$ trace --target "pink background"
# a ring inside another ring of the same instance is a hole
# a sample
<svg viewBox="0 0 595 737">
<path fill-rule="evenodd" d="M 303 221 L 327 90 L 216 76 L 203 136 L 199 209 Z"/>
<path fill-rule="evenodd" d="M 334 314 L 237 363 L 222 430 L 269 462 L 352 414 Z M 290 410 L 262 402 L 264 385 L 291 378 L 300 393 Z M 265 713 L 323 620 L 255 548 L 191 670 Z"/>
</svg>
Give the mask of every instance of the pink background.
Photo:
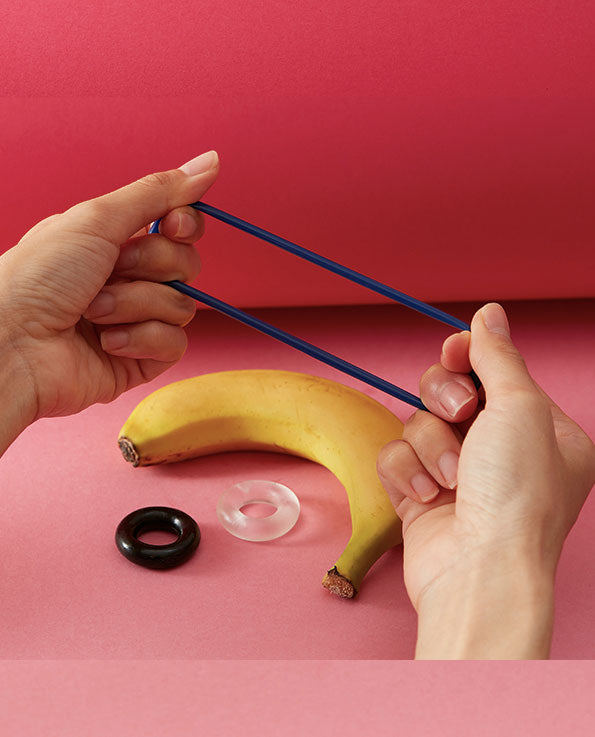
<svg viewBox="0 0 595 737">
<path fill-rule="evenodd" d="M 592 735 L 595 718 L 592 690 L 595 668 L 592 663 L 458 663 L 282 662 L 88 662 L 0 663 L 0 723 L 3 733 L 25 737 L 104 737 L 111 734 L 124 734 L 128 737 L 168 737 L 181 734 L 197 734 L 213 737 L 241 734 L 250 737 L 321 735 L 392 737 L 398 734 L 413 734 L 419 737 L 500 737 L 506 734 L 546 737 Z"/>
<path fill-rule="evenodd" d="M 401 547 L 387 553 L 364 580 L 359 597 L 351 601 L 337 599 L 321 587 L 321 578 L 341 552 L 351 532 L 347 501 L 342 485 L 325 469 L 302 459 L 267 453 L 227 454 L 159 467 L 134 468 L 123 461 L 116 443 L 120 427 L 136 403 L 159 385 L 199 373 L 237 368 L 278 368 L 314 373 L 353 385 L 381 400 L 404 420 L 413 409 L 217 313 L 200 313 L 190 328 L 190 349 L 181 363 L 150 385 L 137 388 L 110 405 L 96 406 L 73 417 L 40 421 L 28 429 L 7 452 L 0 465 L 3 511 L 0 544 L 3 571 L 0 656 L 8 658 L 168 658 L 409 659 L 414 654 L 416 618 L 403 586 Z M 451 330 L 399 306 L 355 306 L 262 311 L 264 318 L 416 393 L 420 374 L 439 357 L 441 341 Z M 565 411 L 595 437 L 595 414 L 591 397 L 595 379 L 595 300 L 509 304 L 513 335 L 535 378 Z M 556 658 L 595 658 L 595 588 L 593 576 L 595 500 L 591 497 L 568 541 L 559 570 L 556 591 L 556 622 L 552 655 Z M 184 566 L 165 572 L 145 570 L 129 563 L 116 550 L 113 539 L 117 523 L 131 510 L 152 504 L 179 507 L 196 518 L 204 535 L 196 556 Z M 231 484 L 249 478 L 271 479 L 289 485 L 301 500 L 302 512 L 297 524 L 287 536 L 267 543 L 251 543 L 234 538 L 220 526 L 215 513 L 217 498 Z M 469 320 L 476 305 L 449 305 L 452 313 Z"/>
<path fill-rule="evenodd" d="M 593 89 L 595 7 L 590 3 L 365 0 L 359 3 L 269 0 L 118 1 L 84 4 L 72 0 L 24 1 L 3 6 L 0 27 L 0 199 L 3 209 L 2 252 L 41 218 L 156 170 L 174 167 L 210 147 L 219 150 L 222 176 L 204 200 L 425 300 L 451 302 L 446 309 L 468 320 L 479 301 L 520 300 L 510 304 L 514 335 L 538 381 L 593 437 L 595 428 L 592 394 L 595 377 L 595 300 L 594 286 L 595 95 Z M 18 658 L 206 657 L 243 658 L 411 658 L 415 639 L 415 617 L 402 585 L 401 550 L 391 551 L 373 568 L 356 602 L 339 601 L 320 588 L 320 579 L 339 554 L 350 532 L 345 492 L 329 472 L 302 460 L 266 454 L 236 454 L 162 468 L 132 469 L 122 461 L 114 441 L 125 418 L 141 397 L 162 383 L 208 371 L 256 367 L 310 371 L 361 387 L 406 418 L 411 409 L 218 315 L 202 313 L 190 329 L 190 352 L 167 376 L 116 401 L 71 418 L 39 422 L 24 433 L 0 462 L 2 583 L 0 656 Z M 264 313 L 267 319 L 412 390 L 426 366 L 435 361 L 447 329 L 394 306 L 363 307 L 379 298 L 221 224 L 209 220 L 199 286 L 239 306 L 351 305 Z M 149 504 L 172 504 L 189 512 L 200 522 L 204 538 L 196 557 L 184 567 L 163 574 L 134 567 L 117 554 L 112 538 L 118 521 L 132 509 Z M 566 547 L 559 571 L 553 657 L 593 658 L 595 509 L 590 499 Z M 231 483 L 253 477 L 273 478 L 291 486 L 302 500 L 302 516 L 291 534 L 272 543 L 250 544 L 231 537 L 217 524 L 216 498 Z M 439 682 L 426 670 L 446 709 L 458 687 L 450 674 Z M 80 682 L 64 670 L 65 695 Z M 529 678 L 512 695 L 534 688 Z"/>
<path fill-rule="evenodd" d="M 220 180 L 204 200 L 425 300 L 476 300 L 595 296 L 595 279 L 586 265 L 592 250 L 595 216 L 592 199 L 595 183 L 595 98 L 593 90 L 595 6 L 591 3 L 498 2 L 413 0 L 369 0 L 346 6 L 342 0 L 263 1 L 179 0 L 167 4 L 135 0 L 87 4 L 66 0 L 24 2 L 5 4 L 0 32 L 0 146 L 4 248 L 10 247 L 36 220 L 155 170 L 175 167 L 208 148 L 217 148 L 223 161 Z M 261 306 L 376 302 L 381 299 L 220 224 L 210 222 L 201 286 L 235 304 Z"/>
</svg>

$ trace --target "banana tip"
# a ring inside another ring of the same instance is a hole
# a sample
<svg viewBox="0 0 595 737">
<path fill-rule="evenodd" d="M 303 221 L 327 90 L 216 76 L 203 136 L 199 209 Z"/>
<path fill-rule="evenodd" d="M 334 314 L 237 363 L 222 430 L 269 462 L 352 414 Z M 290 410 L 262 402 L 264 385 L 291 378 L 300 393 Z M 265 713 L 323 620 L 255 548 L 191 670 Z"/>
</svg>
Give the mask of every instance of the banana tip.
<svg viewBox="0 0 595 737">
<path fill-rule="evenodd" d="M 355 587 L 351 581 L 341 574 L 340 574 L 335 566 L 334 568 L 328 571 L 322 582 L 322 585 L 331 592 L 343 598 L 354 598 L 357 593 Z"/>
</svg>

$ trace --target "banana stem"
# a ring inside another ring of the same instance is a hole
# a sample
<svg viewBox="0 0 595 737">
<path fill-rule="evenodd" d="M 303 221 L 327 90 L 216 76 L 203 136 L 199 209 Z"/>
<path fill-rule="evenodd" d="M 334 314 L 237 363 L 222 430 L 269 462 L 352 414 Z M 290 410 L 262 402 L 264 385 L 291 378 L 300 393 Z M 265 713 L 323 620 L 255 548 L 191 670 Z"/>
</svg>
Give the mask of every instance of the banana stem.
<svg viewBox="0 0 595 737">
<path fill-rule="evenodd" d="M 321 584 L 331 592 L 343 598 L 351 598 L 356 597 L 363 579 L 374 563 L 387 551 L 402 541 L 401 522 L 396 516 L 394 522 L 381 533 L 376 529 L 369 534 L 354 532 L 340 557 L 333 568 L 327 572 Z"/>
</svg>

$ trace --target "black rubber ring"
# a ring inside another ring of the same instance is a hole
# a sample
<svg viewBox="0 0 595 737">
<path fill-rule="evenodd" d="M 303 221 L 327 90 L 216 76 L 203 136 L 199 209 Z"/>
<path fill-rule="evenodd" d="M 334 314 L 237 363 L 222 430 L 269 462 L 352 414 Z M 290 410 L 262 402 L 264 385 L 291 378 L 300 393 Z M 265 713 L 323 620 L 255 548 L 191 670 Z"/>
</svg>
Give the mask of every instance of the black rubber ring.
<svg viewBox="0 0 595 737">
<path fill-rule="evenodd" d="M 126 558 L 135 564 L 154 569 L 167 569 L 181 565 L 193 555 L 200 542 L 201 534 L 197 523 L 187 514 L 179 510 L 167 507 L 147 507 L 136 510 L 125 517 L 117 527 L 115 538 L 117 548 Z M 154 545 L 139 540 L 139 536 L 146 531 L 171 531 L 179 537 L 176 541 L 163 545 Z"/>
</svg>

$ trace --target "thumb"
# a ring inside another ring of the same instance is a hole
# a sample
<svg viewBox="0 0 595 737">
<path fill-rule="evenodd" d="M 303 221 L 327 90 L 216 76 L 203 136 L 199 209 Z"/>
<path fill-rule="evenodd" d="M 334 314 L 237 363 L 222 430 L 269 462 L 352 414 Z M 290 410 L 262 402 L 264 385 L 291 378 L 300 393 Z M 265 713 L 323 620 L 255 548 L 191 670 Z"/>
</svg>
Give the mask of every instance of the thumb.
<svg viewBox="0 0 595 737">
<path fill-rule="evenodd" d="M 84 220 L 87 229 L 91 228 L 95 234 L 117 245 L 124 243 L 135 233 L 149 223 L 162 217 L 175 208 L 187 205 L 199 200 L 216 180 L 219 169 L 219 157 L 215 151 L 209 151 L 188 162 L 178 169 L 150 174 L 134 182 L 112 192 L 76 205 L 64 214 Z"/>
<path fill-rule="evenodd" d="M 496 303 L 489 303 L 475 314 L 471 323 L 471 335 L 469 355 L 471 364 L 485 388 L 487 399 L 496 398 L 513 390 L 523 389 L 535 392 L 535 386 L 522 356 L 510 339 L 510 330 L 506 314 L 502 306 Z"/>
</svg>

